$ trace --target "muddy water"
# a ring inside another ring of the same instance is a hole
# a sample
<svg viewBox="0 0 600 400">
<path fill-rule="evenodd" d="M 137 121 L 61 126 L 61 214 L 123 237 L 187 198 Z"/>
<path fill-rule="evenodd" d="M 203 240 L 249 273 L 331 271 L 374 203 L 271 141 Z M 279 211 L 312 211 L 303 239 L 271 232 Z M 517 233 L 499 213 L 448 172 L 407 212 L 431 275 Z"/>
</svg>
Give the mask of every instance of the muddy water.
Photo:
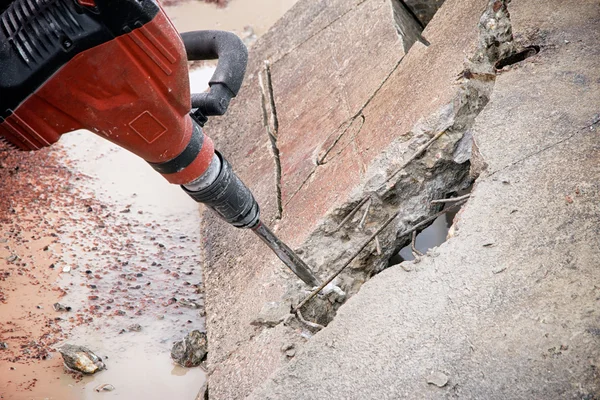
<svg viewBox="0 0 600 400">
<path fill-rule="evenodd" d="M 180 32 L 208 29 L 213 29 L 233 31 L 237 33 L 242 33 L 245 27 L 250 26 L 258 36 L 263 34 L 290 8 L 294 5 L 297 0 L 230 0 L 226 7 L 221 8 L 195 0 L 191 0 L 168 8 L 167 13 Z"/>
<path fill-rule="evenodd" d="M 418 234 L 415 240 L 415 248 L 422 253 L 426 253 L 430 249 L 440 245 L 446 241 L 449 230 L 458 211 L 456 210 L 440 216 L 428 227 Z M 404 261 L 409 261 L 415 259 L 412 253 L 411 247 L 410 245 L 403 248 L 395 255 L 390 260 L 390 265 L 394 265 Z"/>
</svg>

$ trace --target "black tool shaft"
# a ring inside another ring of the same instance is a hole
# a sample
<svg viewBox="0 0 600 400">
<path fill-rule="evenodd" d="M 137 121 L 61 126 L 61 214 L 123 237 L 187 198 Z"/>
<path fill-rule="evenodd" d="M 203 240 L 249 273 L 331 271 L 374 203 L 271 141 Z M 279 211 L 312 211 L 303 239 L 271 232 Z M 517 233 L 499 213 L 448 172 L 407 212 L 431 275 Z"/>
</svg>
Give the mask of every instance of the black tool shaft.
<svg viewBox="0 0 600 400">
<path fill-rule="evenodd" d="M 308 285 L 312 287 L 319 286 L 320 282 L 315 276 L 310 268 L 284 243 L 266 226 L 260 221 L 252 229 L 264 243 L 268 245 L 286 266 L 303 281 Z"/>
</svg>

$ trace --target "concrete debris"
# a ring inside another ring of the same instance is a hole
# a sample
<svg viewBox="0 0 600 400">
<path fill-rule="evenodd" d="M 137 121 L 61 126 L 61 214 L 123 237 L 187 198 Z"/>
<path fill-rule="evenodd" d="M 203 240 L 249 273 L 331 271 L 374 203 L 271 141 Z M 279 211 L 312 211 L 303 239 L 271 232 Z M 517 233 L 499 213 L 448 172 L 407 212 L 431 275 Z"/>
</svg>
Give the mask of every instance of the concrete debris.
<svg viewBox="0 0 600 400">
<path fill-rule="evenodd" d="M 258 316 L 253 320 L 251 324 L 257 326 L 265 326 L 271 328 L 276 326 L 285 320 L 285 318 L 290 314 L 291 306 L 286 302 L 267 302 L 262 308 Z"/>
<path fill-rule="evenodd" d="M 208 353 L 207 346 L 207 339 L 206 334 L 197 330 L 193 330 L 182 340 L 174 343 L 171 352 L 171 357 L 173 361 L 182 366 L 187 368 L 198 367 Z"/>
<path fill-rule="evenodd" d="M 443 373 L 438 371 L 433 371 L 427 378 L 427 383 L 441 388 L 447 385 L 449 378 L 446 374 Z"/>
<path fill-rule="evenodd" d="M 59 350 L 63 358 L 65 366 L 69 369 L 86 374 L 93 374 L 107 368 L 100 357 L 99 357 L 86 347 L 74 345 L 64 344 Z"/>
</svg>

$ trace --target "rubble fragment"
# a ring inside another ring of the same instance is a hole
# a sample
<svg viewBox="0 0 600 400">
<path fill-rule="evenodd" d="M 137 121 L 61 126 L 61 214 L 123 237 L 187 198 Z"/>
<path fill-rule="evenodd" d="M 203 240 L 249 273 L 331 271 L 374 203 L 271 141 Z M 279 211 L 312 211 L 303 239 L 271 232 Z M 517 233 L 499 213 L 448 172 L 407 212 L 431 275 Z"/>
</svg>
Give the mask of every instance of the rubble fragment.
<svg viewBox="0 0 600 400">
<path fill-rule="evenodd" d="M 198 367 L 207 354 L 207 339 L 206 334 L 194 329 L 182 340 L 174 343 L 171 352 L 171 356 L 174 362 L 186 368 Z"/>
<path fill-rule="evenodd" d="M 99 357 L 86 347 L 74 345 L 66 344 L 59 349 L 59 351 L 63 357 L 65 366 L 71 370 L 73 370 L 87 374 L 93 374 L 107 368 L 100 357 Z"/>
</svg>

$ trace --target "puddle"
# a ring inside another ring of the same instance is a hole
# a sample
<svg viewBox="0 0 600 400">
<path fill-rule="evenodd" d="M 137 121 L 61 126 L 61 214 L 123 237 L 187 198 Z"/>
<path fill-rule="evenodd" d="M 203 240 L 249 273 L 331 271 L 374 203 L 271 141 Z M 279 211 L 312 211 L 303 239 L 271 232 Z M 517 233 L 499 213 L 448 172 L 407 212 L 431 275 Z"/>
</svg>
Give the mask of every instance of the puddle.
<svg viewBox="0 0 600 400">
<path fill-rule="evenodd" d="M 430 249 L 438 246 L 447 241 L 448 233 L 453 223 L 455 217 L 461 210 L 462 206 L 449 211 L 435 219 L 433 223 L 417 235 L 415 241 L 415 248 L 420 252 L 424 254 Z M 388 266 L 397 265 L 404 261 L 411 261 L 415 259 L 410 244 L 401 249 L 390 258 Z M 465 195 L 471 193 L 472 187 L 459 191 L 456 197 Z M 451 208 L 455 205 L 452 203 L 446 203 L 445 209 Z"/>
<path fill-rule="evenodd" d="M 431 248 L 439 246 L 446 241 L 449 230 L 452 225 L 454 218 L 460 209 L 456 209 L 456 211 L 452 211 L 438 217 L 432 224 L 417 235 L 415 242 L 415 248 L 424 254 Z M 412 253 L 410 245 L 404 247 L 390 259 L 389 265 L 395 265 L 405 261 L 409 261 L 415 259 Z"/>
<path fill-rule="evenodd" d="M 95 376 L 85 378 L 74 386 L 82 392 L 75 398 L 90 399 L 102 397 L 161 399 L 169 397 L 194 399 L 206 376 L 200 368 L 186 370 L 174 365 L 170 359 L 170 349 L 174 341 L 179 340 L 193 329 L 205 330 L 200 310 L 180 306 L 178 300 L 190 300 L 202 306 L 199 219 L 198 205 L 176 185 L 171 185 L 139 158 L 88 132 L 80 131 L 63 136 L 60 143 L 78 170 L 91 178 L 84 183 L 90 198 L 79 200 L 69 218 L 57 216 L 53 223 L 61 226 L 60 243 L 64 251 L 57 267 L 72 269 L 67 273 L 62 273 L 57 283 L 68 292 L 59 302 L 74 309 L 64 314 L 68 343 L 85 345 L 104 358 L 109 369 Z M 102 383 L 111 383 L 117 390 L 109 393 L 95 393 L 94 388 Z M 138 323 L 143 329 L 139 332 L 130 332 L 127 327 Z"/>
<path fill-rule="evenodd" d="M 262 35 L 288 10 L 295 4 L 297 0 L 231 0 L 227 6 L 222 8 L 200 1 L 194 0 L 166 8 L 167 13 L 180 32 L 199 30 L 214 29 L 232 31 L 241 34 L 246 26 L 250 26 L 256 35 Z"/>
</svg>

